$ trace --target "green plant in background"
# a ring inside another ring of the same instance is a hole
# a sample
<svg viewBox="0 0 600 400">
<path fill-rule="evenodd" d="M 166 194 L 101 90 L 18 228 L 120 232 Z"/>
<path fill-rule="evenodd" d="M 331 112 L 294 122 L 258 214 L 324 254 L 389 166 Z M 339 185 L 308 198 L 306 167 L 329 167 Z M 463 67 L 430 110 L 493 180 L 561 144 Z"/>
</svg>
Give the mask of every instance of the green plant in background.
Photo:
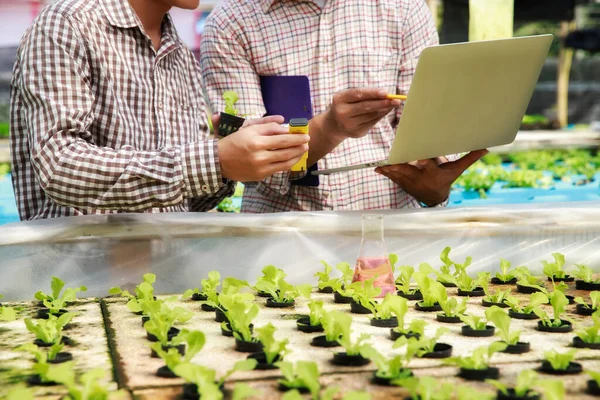
<svg viewBox="0 0 600 400">
<path fill-rule="evenodd" d="M 439 327 L 436 331 L 433 336 L 429 337 L 425 337 L 422 332 L 418 340 L 408 342 L 407 346 L 407 351 L 414 352 L 418 356 L 416 357 L 421 357 L 427 353 L 431 353 L 435 351 L 435 346 L 438 342 L 441 336 L 451 331 L 445 327 Z M 409 347 L 414 347 L 414 349 L 408 349 Z"/>
<path fill-rule="evenodd" d="M 357 391 L 353 392 L 347 392 L 342 395 L 341 400 L 371 400 L 371 395 L 367 392 L 360 392 Z M 339 391 L 339 387 L 329 387 L 319 396 L 319 400 L 334 400 Z M 297 389 L 287 391 L 282 397 L 282 400 L 304 400 L 304 398 Z"/>
<path fill-rule="evenodd" d="M 50 314 L 48 320 L 39 319 L 35 322 L 28 318 L 23 319 L 28 330 L 34 334 L 36 338 L 47 344 L 53 344 L 61 341 L 62 336 L 62 332 L 65 326 L 71 321 L 75 314 L 68 312 L 58 317 Z"/>
<path fill-rule="evenodd" d="M 9 321 L 14 321 L 16 318 L 16 314 L 15 310 L 11 307 L 5 306 L 0 306 L 0 321 L 11 322 Z M 0 298 L 2 298 L 1 294 Z"/>
<path fill-rule="evenodd" d="M 535 395 L 540 395 L 533 389 L 538 383 L 538 375 L 535 371 L 531 370 L 523 370 L 518 374 L 516 384 L 513 389 L 516 397 L 522 398 L 531 397 Z M 497 380 L 487 380 L 485 381 L 491 384 L 502 393 L 506 396 L 510 395 L 509 394 L 509 387 L 503 383 Z"/>
<path fill-rule="evenodd" d="M 324 308 L 324 301 L 311 299 L 308 303 L 307 306 L 309 310 L 309 314 L 310 326 L 317 326 L 321 324 L 323 319 L 326 312 Z"/>
<path fill-rule="evenodd" d="M 50 313 L 55 314 L 61 309 L 65 307 L 67 303 L 76 299 L 77 292 L 82 291 L 84 292 L 88 290 L 85 286 L 81 286 L 78 288 L 66 288 L 63 293 L 62 291 L 66 283 L 54 275 L 51 280 L 51 294 L 47 294 L 42 291 L 36 292 L 34 296 L 35 298 L 43 303 L 45 307 L 50 308 Z"/>
<path fill-rule="evenodd" d="M 521 303 L 519 299 L 513 296 L 508 296 L 505 301 L 505 304 L 509 305 L 511 310 L 517 313 L 526 314 L 530 314 L 537 309 L 541 309 L 540 305 L 548 304 L 549 300 L 547 295 L 542 292 L 538 292 L 531 294 L 528 305 L 524 306 Z"/>
<path fill-rule="evenodd" d="M 224 198 L 218 205 L 216 209 L 220 212 L 235 213 L 239 213 L 240 211 L 240 207 L 233 204 L 233 200 L 232 199 L 228 197 L 229 198 Z"/>
<path fill-rule="evenodd" d="M 494 292 L 490 292 L 488 281 L 484 282 L 481 282 L 481 287 L 483 288 L 485 295 L 483 300 L 490 303 L 503 304 L 509 296 L 511 292 L 510 288 L 503 290 L 498 289 Z"/>
<path fill-rule="evenodd" d="M 313 400 L 317 400 L 321 386 L 319 382 L 320 374 L 316 363 L 309 361 L 298 361 L 295 365 L 290 362 L 280 362 L 276 363 L 280 370 L 283 376 L 283 379 L 278 380 L 278 383 L 289 389 L 308 390 L 311 394 Z"/>
<path fill-rule="evenodd" d="M 58 354 L 64 348 L 64 344 L 59 341 L 57 341 L 49 348 L 47 352 L 40 348 L 36 345 L 32 343 L 27 343 L 20 346 L 15 349 L 18 351 L 24 351 L 29 353 L 34 356 L 37 363 L 41 365 L 45 364 L 49 361 L 55 360 Z"/>
<path fill-rule="evenodd" d="M 532 115 L 525 115 L 522 120 L 522 124 L 525 125 L 529 125 L 542 124 L 546 125 L 550 123 L 550 120 L 546 117 L 542 115 L 536 114 Z"/>
<path fill-rule="evenodd" d="M 73 374 L 73 361 L 63 363 L 59 364 L 50 364 L 45 362 L 43 363 L 39 362 L 34 364 L 33 367 L 34 372 L 39 376 L 41 382 L 48 383 L 54 382 L 55 383 L 62 383 L 61 379 L 66 376 Z"/>
<path fill-rule="evenodd" d="M 459 317 L 463 323 L 464 323 L 468 326 L 473 330 L 485 330 L 488 322 L 481 317 L 472 315 L 459 315 Z"/>
<path fill-rule="evenodd" d="M 593 291 L 589 294 L 591 302 L 589 305 L 582 297 L 577 297 L 573 300 L 577 303 L 580 304 L 585 307 L 584 308 L 588 309 L 597 310 L 600 306 L 600 291 Z"/>
<path fill-rule="evenodd" d="M 484 164 L 477 164 L 475 165 L 460 176 L 455 183 L 458 186 L 463 187 L 465 191 L 474 191 L 478 192 L 481 198 L 487 198 L 487 192 L 493 187 L 497 180 L 495 176 L 488 171 Z"/>
<path fill-rule="evenodd" d="M 238 115 L 238 111 L 235 109 L 235 105 L 239 98 L 237 92 L 233 91 L 225 91 L 223 94 L 223 99 L 225 103 L 225 107 L 224 112 L 231 115 L 236 116 Z"/>
<path fill-rule="evenodd" d="M 333 319 L 338 330 L 337 339 L 338 343 L 344 348 L 348 356 L 354 356 L 361 355 L 363 350 L 367 347 L 371 347 L 366 343 L 372 336 L 368 334 L 361 334 L 356 340 L 352 340 L 351 329 L 352 321 L 352 317 L 345 313 L 337 311 L 333 311 L 329 313 Z"/>
<path fill-rule="evenodd" d="M 377 312 L 378 305 L 376 303 L 375 298 L 380 294 L 382 289 L 374 286 L 374 281 L 377 277 L 373 277 L 362 282 L 358 281 L 351 284 L 350 286 L 352 290 L 351 296 L 355 302 L 370 310 L 374 313 Z"/>
<path fill-rule="evenodd" d="M 321 260 L 321 265 L 322 263 L 325 269 L 321 272 L 317 272 L 312 276 L 318 277 L 318 288 L 321 290 L 332 287 L 332 281 L 335 280 L 331 278 L 330 275 L 333 270 L 333 267 L 323 260 Z"/>
<path fill-rule="evenodd" d="M 593 276 L 593 270 L 587 266 L 582 264 L 575 264 L 577 271 L 572 274 L 578 279 L 588 283 L 600 283 L 600 279 L 594 279 Z"/>
<path fill-rule="evenodd" d="M 242 400 L 246 399 L 250 397 L 260 397 L 262 393 L 258 390 L 251 387 L 247 384 L 242 382 L 235 383 L 232 395 L 232 400 Z"/>
<path fill-rule="evenodd" d="M 487 393 L 483 393 L 478 389 L 467 386 L 457 386 L 456 389 L 456 400 L 471 400 L 475 399 L 480 400 L 490 400 L 495 399 L 495 396 Z"/>
<path fill-rule="evenodd" d="M 470 292 L 480 287 L 487 284 L 490 278 L 490 272 L 481 272 L 477 274 L 477 279 L 472 278 L 463 270 L 458 276 L 455 280 L 455 283 L 460 290 L 466 292 Z"/>
<path fill-rule="evenodd" d="M 215 370 L 202 366 L 188 362 L 181 363 L 176 366 L 173 371 L 176 375 L 184 379 L 186 382 L 195 384 L 197 387 L 199 398 L 219 400 L 223 400 L 223 394 L 220 389 L 226 380 L 234 373 L 240 371 L 252 371 L 256 366 L 258 362 L 254 359 L 247 359 L 236 362 L 231 370 L 227 371 L 221 379 L 217 381 Z"/>
<path fill-rule="evenodd" d="M 504 343 L 508 345 L 515 345 L 519 342 L 520 338 L 521 330 L 510 331 L 510 327 L 511 319 L 506 311 L 496 306 L 493 306 L 485 310 L 486 319 L 491 322 L 498 330 L 499 335 Z"/>
<path fill-rule="evenodd" d="M 34 400 L 34 394 L 31 389 L 25 388 L 15 388 L 8 392 L 6 400 Z"/>
<path fill-rule="evenodd" d="M 467 309 L 467 298 L 464 296 L 460 302 L 453 297 L 449 298 L 446 297 L 445 299 L 441 299 L 439 302 L 443 312 L 441 315 L 448 317 L 455 317 L 464 316 Z"/>
<path fill-rule="evenodd" d="M 397 290 L 404 294 L 408 295 L 416 293 L 420 288 L 416 287 L 411 288 L 411 280 L 415 269 L 411 266 L 401 266 L 397 269 L 401 272 L 396 279 L 395 283 Z"/>
<path fill-rule="evenodd" d="M 173 372 L 176 366 L 182 363 L 189 363 L 194 357 L 197 354 L 202 350 L 206 342 L 206 338 L 203 332 L 199 331 L 194 331 L 182 330 L 178 336 L 180 341 L 186 343 L 186 350 L 185 355 L 182 356 L 176 348 L 172 347 L 168 348 L 167 351 L 163 350 L 162 344 L 158 342 L 152 343 L 150 346 L 165 363 L 166 366 Z"/>
<path fill-rule="evenodd" d="M 419 272 L 415 272 L 413 276 L 421 292 L 423 299 L 417 303 L 422 307 L 430 307 L 439 303 L 440 299 L 446 298 L 446 288 L 439 282 L 429 277 L 427 272 L 430 267 L 428 264 L 421 264 Z"/>
<path fill-rule="evenodd" d="M 155 336 L 163 346 L 167 346 L 171 344 L 176 344 L 181 338 L 177 337 L 170 341 L 168 332 L 173 326 L 175 322 L 185 323 L 191 319 L 193 315 L 192 312 L 182 307 L 169 307 L 166 302 L 164 302 L 157 300 L 149 300 L 141 303 L 141 306 L 145 314 L 151 318 L 144 323 L 144 327 L 147 332 Z"/>
<path fill-rule="evenodd" d="M 566 277 L 566 273 L 563 269 L 565 262 L 565 256 L 560 253 L 551 253 L 556 262 L 550 262 L 543 260 L 541 262 L 543 266 L 543 273 L 549 278 L 553 279 L 557 278 L 561 278 L 561 279 Z"/>
<path fill-rule="evenodd" d="M 544 400 L 565 400 L 565 389 L 564 384 L 562 380 L 555 379 L 542 380 L 538 381 L 539 386 L 544 395 Z"/>
<path fill-rule="evenodd" d="M 143 274 L 143 280 L 135 289 L 135 296 L 131 295 L 128 290 L 123 290 L 118 287 L 114 287 L 109 290 L 109 295 L 123 296 L 128 298 L 127 308 L 132 312 L 135 313 L 143 312 L 141 303 L 154 300 L 154 289 L 153 285 L 156 280 L 156 275 L 151 273 Z"/>
<path fill-rule="evenodd" d="M 576 336 L 580 338 L 584 343 L 595 344 L 600 344 L 600 311 L 596 311 L 592 316 L 593 321 L 593 325 L 582 329 L 576 332 Z"/>
<path fill-rule="evenodd" d="M 189 289 L 185 291 L 182 297 L 185 298 L 189 298 L 194 294 L 198 294 L 203 295 L 208 297 L 209 294 L 217 293 L 218 287 L 221 283 L 221 277 L 219 271 L 210 271 L 207 278 L 201 280 L 201 289 L 197 288 L 193 289 Z"/>
<path fill-rule="evenodd" d="M 434 378 L 429 376 L 423 376 L 418 378 L 414 377 L 391 382 L 399 386 L 406 388 L 409 392 L 412 400 L 449 400 L 453 397 L 454 385 L 447 382 L 440 382 Z"/>
<path fill-rule="evenodd" d="M 100 383 L 105 377 L 105 371 L 99 368 L 93 369 L 81 375 L 79 384 L 76 383 L 75 374 L 72 364 L 64 363 L 70 368 L 56 369 L 50 370 L 49 377 L 53 382 L 62 383 L 67 389 L 69 395 L 63 399 L 68 400 L 103 400 L 109 398 L 109 392 L 108 383 Z"/>
<path fill-rule="evenodd" d="M 259 313 L 259 308 L 257 304 L 253 303 L 235 303 L 228 309 L 226 314 L 229 320 L 233 334 L 236 339 L 248 342 L 255 342 L 259 340 L 253 337 L 251 327 L 252 323 Z"/>
<path fill-rule="evenodd" d="M 301 295 L 306 298 L 310 298 L 312 290 L 312 284 L 303 284 L 295 286 L 286 282 L 284 279 L 280 279 L 276 284 L 264 280 L 256 282 L 256 288 L 261 291 L 269 294 L 275 302 L 284 303 L 291 303 L 298 297 Z"/>
<path fill-rule="evenodd" d="M 406 299 L 398 296 L 387 293 L 382 302 L 380 303 L 373 302 L 374 306 L 372 310 L 374 319 L 384 320 L 392 318 L 395 315 L 397 319 L 399 315 L 404 316 L 408 307 Z"/>
<path fill-rule="evenodd" d="M 572 349 L 564 353 L 560 353 L 556 351 L 548 351 L 544 352 L 544 360 L 548 362 L 554 370 L 562 371 L 563 370 L 567 370 L 572 361 L 574 360 L 577 350 Z"/>
<path fill-rule="evenodd" d="M 262 327 L 256 329 L 256 335 L 258 339 L 263 345 L 263 350 L 265 354 L 267 364 L 272 364 L 276 361 L 283 361 L 285 356 L 289 351 L 287 347 L 289 343 L 289 339 L 284 339 L 280 341 L 276 340 L 274 335 L 276 330 L 276 328 L 270 323 Z"/>
<path fill-rule="evenodd" d="M 544 325 L 550 327 L 558 327 L 563 326 L 563 320 L 567 320 L 567 317 L 562 317 L 566 310 L 566 306 L 569 304 L 569 300 L 568 300 L 563 292 L 559 290 L 556 290 L 549 295 L 550 303 L 553 309 L 553 318 L 550 317 L 543 309 L 539 308 L 534 308 L 533 311 L 541 320 Z"/>
<path fill-rule="evenodd" d="M 262 271 L 263 275 L 259 277 L 253 289 L 257 291 L 261 291 L 256 286 L 260 282 L 266 282 L 270 283 L 275 286 L 277 286 L 279 281 L 284 279 L 287 275 L 282 269 L 278 268 L 273 265 L 268 265 L 263 267 Z"/>
<path fill-rule="evenodd" d="M 459 357 L 452 357 L 444 360 L 444 363 L 456 365 L 460 368 L 474 370 L 483 370 L 488 368 L 490 360 L 493 354 L 505 350 L 507 346 L 505 343 L 499 342 L 494 342 L 488 347 L 485 346 L 477 348 L 473 351 L 471 356 Z"/>
<path fill-rule="evenodd" d="M 510 270 L 511 264 L 509 261 L 501 258 L 500 261 L 500 269 L 501 271 L 496 273 L 496 278 L 503 282 L 508 282 L 515 278 L 514 270 L 512 271 Z"/>
<path fill-rule="evenodd" d="M 503 161 L 502 156 L 496 153 L 489 153 L 482 157 L 481 161 L 486 165 L 500 166 L 501 165 Z"/>
<path fill-rule="evenodd" d="M 449 247 L 444 248 L 440 255 L 440 259 L 443 263 L 438 274 L 438 281 L 442 283 L 456 283 L 451 280 L 448 280 L 451 275 L 455 278 L 458 278 L 461 273 L 464 273 L 466 269 L 472 262 L 472 257 L 468 256 L 463 264 L 456 263 L 449 258 L 449 254 L 452 248 L 448 246 Z M 454 271 L 452 271 L 452 267 L 454 267 Z"/>
<path fill-rule="evenodd" d="M 7 122 L 0 122 L 0 138 L 8 138 L 9 136 L 9 123 Z"/>
<path fill-rule="evenodd" d="M 543 290 L 543 281 L 537 277 L 532 275 L 528 268 L 524 266 L 522 266 L 515 269 L 514 273 L 517 278 L 517 284 L 523 286 L 535 288 L 539 290 Z"/>
</svg>

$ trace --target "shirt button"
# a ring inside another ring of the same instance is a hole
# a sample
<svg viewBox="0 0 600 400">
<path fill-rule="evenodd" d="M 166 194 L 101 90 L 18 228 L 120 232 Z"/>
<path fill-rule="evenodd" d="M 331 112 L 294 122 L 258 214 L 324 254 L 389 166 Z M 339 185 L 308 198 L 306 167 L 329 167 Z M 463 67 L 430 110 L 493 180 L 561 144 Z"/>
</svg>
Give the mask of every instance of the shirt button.
<svg viewBox="0 0 600 400">
<path fill-rule="evenodd" d="M 163 102 L 161 101 L 159 101 L 157 105 L 159 109 L 162 109 L 163 107 Z"/>
<path fill-rule="evenodd" d="M 324 192 L 323 194 L 324 198 L 329 198 L 329 192 Z"/>
<path fill-rule="evenodd" d="M 207 192 L 205 193 L 209 193 L 209 186 L 207 184 L 203 184 L 201 187 L 202 191 Z"/>
</svg>

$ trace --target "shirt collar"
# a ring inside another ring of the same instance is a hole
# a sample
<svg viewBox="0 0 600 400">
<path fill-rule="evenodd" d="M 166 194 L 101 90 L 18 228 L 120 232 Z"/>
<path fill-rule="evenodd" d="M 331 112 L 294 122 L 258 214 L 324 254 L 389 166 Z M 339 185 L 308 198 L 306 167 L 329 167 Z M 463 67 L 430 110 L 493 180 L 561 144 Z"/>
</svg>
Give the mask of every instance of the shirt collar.
<svg viewBox="0 0 600 400">
<path fill-rule="evenodd" d="M 141 27 L 141 24 L 135 12 L 127 0 L 101 0 L 100 2 L 105 15 L 111 25 L 122 28 L 126 28 Z"/>
</svg>

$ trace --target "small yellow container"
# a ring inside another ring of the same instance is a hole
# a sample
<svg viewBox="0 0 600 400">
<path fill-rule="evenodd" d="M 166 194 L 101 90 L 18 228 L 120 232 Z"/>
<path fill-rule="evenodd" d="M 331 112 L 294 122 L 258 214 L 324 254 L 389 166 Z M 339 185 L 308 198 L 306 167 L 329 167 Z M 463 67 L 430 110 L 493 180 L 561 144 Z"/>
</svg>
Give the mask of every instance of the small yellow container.
<svg viewBox="0 0 600 400">
<path fill-rule="evenodd" d="M 294 118 L 289 120 L 289 133 L 294 134 L 309 134 L 309 123 L 308 119 L 304 118 Z M 306 152 L 298 162 L 292 166 L 291 171 L 296 172 L 301 172 L 307 170 L 306 164 L 308 156 L 308 152 Z"/>
</svg>

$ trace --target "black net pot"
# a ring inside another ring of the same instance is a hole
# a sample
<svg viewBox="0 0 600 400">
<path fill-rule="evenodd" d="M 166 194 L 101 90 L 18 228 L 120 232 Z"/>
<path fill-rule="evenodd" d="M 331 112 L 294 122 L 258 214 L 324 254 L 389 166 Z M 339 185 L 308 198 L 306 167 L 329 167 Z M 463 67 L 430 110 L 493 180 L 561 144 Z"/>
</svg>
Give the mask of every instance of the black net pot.
<svg viewBox="0 0 600 400">
<path fill-rule="evenodd" d="M 587 393 L 594 396 L 600 396 L 600 387 L 596 381 L 594 380 L 588 380 L 587 383 L 586 393 Z"/>
<path fill-rule="evenodd" d="M 502 391 L 498 390 L 496 400 L 541 400 L 541 395 L 533 391 L 528 391 L 525 396 L 517 396 L 514 389 L 510 388 L 511 389 L 507 389 L 508 394 L 504 394 Z"/>
<path fill-rule="evenodd" d="M 221 327 L 221 331 L 222 335 L 228 337 L 233 337 L 234 335 L 231 326 L 229 322 L 225 322 L 226 328 L 226 330 L 222 325 Z M 250 324 L 249 327 L 251 333 L 253 333 L 253 330 L 254 324 Z"/>
<path fill-rule="evenodd" d="M 348 304 L 352 303 L 352 297 L 348 296 L 344 296 L 342 295 L 338 292 L 337 291 L 334 295 L 334 302 L 338 304 Z"/>
<path fill-rule="evenodd" d="M 432 306 L 424 306 L 420 305 L 420 302 L 416 302 L 418 303 L 415 303 L 415 308 L 417 311 L 428 312 L 438 312 L 443 310 L 439 304 L 436 304 Z"/>
<path fill-rule="evenodd" d="M 459 316 L 447 316 L 443 314 L 438 314 L 436 315 L 436 319 L 438 322 L 447 323 L 458 323 L 462 322 Z"/>
<path fill-rule="evenodd" d="M 371 326 L 378 327 L 386 328 L 390 328 L 397 327 L 398 325 L 398 321 L 396 316 L 386 319 L 381 319 L 371 318 L 370 322 Z"/>
<path fill-rule="evenodd" d="M 184 356 L 185 354 L 186 348 L 185 344 L 179 344 L 177 345 L 170 345 L 164 346 L 163 344 L 162 349 L 163 351 L 167 351 L 171 348 L 175 348 L 178 352 L 180 355 Z M 158 354 L 152 348 L 151 353 L 151 357 L 154 358 L 159 358 Z"/>
<path fill-rule="evenodd" d="M 40 375 L 35 374 L 37 375 L 32 375 L 28 377 L 26 381 L 29 385 L 36 386 L 54 386 L 58 385 L 58 383 L 50 381 L 51 382 L 43 382 L 41 379 Z"/>
<path fill-rule="evenodd" d="M 444 343 L 436 343 L 433 349 L 433 352 L 423 354 L 420 358 L 435 359 L 440 359 L 447 358 L 451 357 L 453 348 L 451 345 Z"/>
<path fill-rule="evenodd" d="M 590 316 L 598 309 L 595 309 L 591 308 L 591 305 L 586 306 L 581 304 L 577 304 L 576 307 L 576 314 L 586 316 Z"/>
<path fill-rule="evenodd" d="M 568 304 L 571 305 L 575 303 L 574 296 L 571 295 L 567 295 L 565 296 L 569 302 Z"/>
<path fill-rule="evenodd" d="M 157 369 L 156 374 L 156 376 L 164 378 L 177 378 L 179 377 L 175 374 L 173 372 L 169 367 L 165 365 Z"/>
<path fill-rule="evenodd" d="M 283 384 L 284 383 L 279 383 L 277 387 L 279 391 L 284 392 L 290 391 L 296 389 L 299 393 L 304 394 L 305 394 L 309 393 L 309 389 L 305 387 L 289 387 Z"/>
<path fill-rule="evenodd" d="M 334 292 L 332 287 L 326 287 L 322 288 L 319 288 L 318 291 L 319 293 L 328 294 L 332 294 Z"/>
<path fill-rule="evenodd" d="M 206 303 L 202 303 L 204 304 L 201 304 L 201 310 L 207 312 L 212 312 L 216 311 L 216 307 L 214 307 Z"/>
<path fill-rule="evenodd" d="M 142 323 L 142 327 L 144 327 L 144 324 L 150 320 L 150 316 L 142 316 L 141 319 Z"/>
<path fill-rule="evenodd" d="M 181 399 L 186 400 L 197 400 L 200 398 L 198 393 L 198 389 L 196 384 L 187 383 L 183 385 L 183 393 Z M 224 386 L 222 385 L 221 384 L 220 389 L 223 394 L 225 394 Z M 207 400 L 211 400 L 209 399 L 204 399 Z"/>
<path fill-rule="evenodd" d="M 359 303 L 353 301 L 350 303 L 351 309 L 351 313 L 356 314 L 372 314 L 371 310 L 370 310 Z"/>
<path fill-rule="evenodd" d="M 167 335 L 168 341 L 170 341 L 180 333 L 180 329 L 173 327 L 172 326 L 169 330 Z M 151 341 L 152 342 L 157 342 L 158 338 L 154 335 L 148 332 L 147 333 L 147 340 Z"/>
<path fill-rule="evenodd" d="M 413 293 L 411 293 L 407 294 L 400 291 L 397 291 L 397 295 L 411 301 L 415 301 L 413 300 L 419 301 L 423 299 L 422 293 L 418 289 Z"/>
<path fill-rule="evenodd" d="M 221 111 L 219 123 L 217 129 L 218 134 L 224 137 L 236 132 L 244 125 L 245 119 L 240 117 L 225 113 Z"/>
<path fill-rule="evenodd" d="M 487 301 L 484 299 L 482 299 L 482 305 L 485 307 L 489 307 L 496 306 L 500 308 L 508 308 L 509 306 L 503 302 L 504 303 L 491 302 Z"/>
<path fill-rule="evenodd" d="M 317 336 L 313 338 L 310 344 L 315 347 L 325 347 L 327 348 L 336 347 L 340 346 L 338 342 L 336 341 L 329 341 L 327 340 L 325 335 L 321 335 L 323 336 Z"/>
<path fill-rule="evenodd" d="M 259 341 L 249 341 L 251 342 L 240 340 L 236 338 L 235 341 L 235 350 L 239 352 L 252 353 L 261 352 L 263 349 L 263 344 Z"/>
<path fill-rule="evenodd" d="M 193 293 L 191 297 L 191 300 L 196 301 L 205 301 L 208 299 L 206 295 L 199 293 Z"/>
<path fill-rule="evenodd" d="M 503 353 L 514 354 L 522 354 L 526 353 L 530 351 L 531 347 L 529 342 L 518 342 L 515 344 L 510 344 L 502 351 Z"/>
<path fill-rule="evenodd" d="M 535 293 L 541 291 L 539 288 L 517 284 L 517 292 L 525 294 L 530 294 Z"/>
<path fill-rule="evenodd" d="M 467 297 L 480 297 L 485 295 L 483 288 L 479 287 L 478 287 L 473 290 L 469 291 L 464 291 L 460 289 L 458 289 L 457 294 L 458 296 Z"/>
<path fill-rule="evenodd" d="M 511 318 L 525 320 L 535 320 L 540 318 L 534 313 L 533 312 L 529 313 L 522 313 L 516 312 L 511 309 L 511 310 L 508 311 L 508 313 Z"/>
<path fill-rule="evenodd" d="M 345 352 L 339 352 L 334 354 L 332 361 L 333 364 L 343 366 L 362 366 L 366 365 L 370 363 L 369 359 L 364 357 L 359 354 L 355 355 L 349 355 Z"/>
<path fill-rule="evenodd" d="M 323 328 L 321 324 L 315 325 L 310 325 L 310 317 L 302 317 L 297 320 L 297 329 L 302 332 L 307 333 L 314 333 L 323 332 Z"/>
<path fill-rule="evenodd" d="M 218 322 L 227 322 L 229 321 L 224 311 L 218 308 L 215 311 L 215 321 Z"/>
<path fill-rule="evenodd" d="M 419 339 L 420 338 L 420 334 L 419 333 L 409 332 L 403 333 L 405 332 L 398 332 L 393 327 L 390 331 L 390 338 L 395 341 L 396 340 L 401 337 L 404 336 L 408 339 L 412 337 Z"/>
<path fill-rule="evenodd" d="M 37 310 L 37 318 L 42 319 L 48 319 L 50 314 L 50 309 L 46 308 L 42 308 Z M 69 311 L 65 309 L 61 309 L 51 315 L 53 315 L 57 317 L 59 317 L 68 312 Z"/>
<path fill-rule="evenodd" d="M 50 347 L 55 343 L 46 343 L 39 339 L 35 339 L 33 343 L 39 347 Z M 61 339 L 61 343 L 65 345 L 72 345 L 73 343 L 69 337 L 67 336 L 62 336 Z"/>
<path fill-rule="evenodd" d="M 378 376 L 376 371 L 375 371 L 371 380 L 371 382 L 377 385 L 384 386 L 392 386 L 391 381 L 396 379 L 398 378 L 394 378 L 382 377 Z M 411 370 L 406 369 L 404 370 L 406 373 L 406 377 L 412 377 L 414 376 Z"/>
<path fill-rule="evenodd" d="M 479 370 L 460 368 L 458 376 L 466 380 L 477 381 L 484 381 L 487 379 L 499 379 L 499 369 L 495 367 L 489 367 L 486 369 Z"/>
<path fill-rule="evenodd" d="M 452 288 L 456 287 L 456 284 L 449 282 L 445 282 L 437 281 L 440 283 L 445 287 L 448 288 Z"/>
<path fill-rule="evenodd" d="M 258 363 L 255 369 L 260 370 L 270 370 L 279 368 L 273 364 L 282 360 L 278 354 L 273 362 L 274 363 L 267 363 L 266 354 L 263 352 L 258 352 L 250 354 L 247 358 L 250 359 L 255 359 Z"/>
<path fill-rule="evenodd" d="M 561 320 L 561 326 L 556 327 L 544 325 L 542 321 L 538 321 L 537 327 L 536 328 L 538 331 L 556 333 L 567 333 L 572 331 L 573 329 L 571 322 L 563 320 Z"/>
<path fill-rule="evenodd" d="M 557 370 L 553 369 L 551 364 L 547 361 L 543 361 L 539 369 L 539 371 L 544 373 L 556 375 L 572 375 L 582 373 L 583 369 L 581 364 L 574 362 L 570 363 L 567 369 L 563 370 Z"/>
<path fill-rule="evenodd" d="M 573 338 L 573 346 L 576 348 L 584 348 L 600 350 L 600 343 L 589 343 L 585 342 L 580 338 L 576 336 L 576 337 Z"/>
<path fill-rule="evenodd" d="M 265 298 L 270 298 L 273 296 L 270 293 L 262 291 L 258 291 L 257 294 L 258 297 Z"/>
<path fill-rule="evenodd" d="M 54 359 L 50 361 L 48 358 L 48 363 L 54 364 L 58 364 L 73 360 L 73 355 L 69 352 L 60 352 L 58 353 L 57 353 Z"/>
<path fill-rule="evenodd" d="M 586 282 L 582 280 L 576 280 L 575 284 L 577 290 L 598 291 L 600 290 L 600 283 L 588 282 Z"/>
<path fill-rule="evenodd" d="M 558 282 L 572 282 L 576 279 L 572 276 L 567 275 L 563 278 L 558 278 L 556 277 L 552 278 L 548 277 L 547 280 L 551 282 L 551 281 Z"/>
<path fill-rule="evenodd" d="M 489 337 L 493 336 L 495 332 L 495 328 L 494 326 L 486 325 L 485 329 L 481 330 L 472 329 L 469 325 L 465 325 L 461 327 L 461 333 L 463 336 L 472 337 Z"/>
<path fill-rule="evenodd" d="M 509 285 L 516 284 L 517 280 L 517 278 L 516 277 L 511 279 L 508 281 L 503 281 L 496 277 L 492 277 L 490 282 L 493 284 L 498 285 Z"/>
<path fill-rule="evenodd" d="M 268 298 L 266 301 L 266 307 L 273 308 L 293 308 L 295 305 L 295 300 L 294 300 L 287 302 L 277 302 L 272 299 L 273 298 Z"/>
</svg>

